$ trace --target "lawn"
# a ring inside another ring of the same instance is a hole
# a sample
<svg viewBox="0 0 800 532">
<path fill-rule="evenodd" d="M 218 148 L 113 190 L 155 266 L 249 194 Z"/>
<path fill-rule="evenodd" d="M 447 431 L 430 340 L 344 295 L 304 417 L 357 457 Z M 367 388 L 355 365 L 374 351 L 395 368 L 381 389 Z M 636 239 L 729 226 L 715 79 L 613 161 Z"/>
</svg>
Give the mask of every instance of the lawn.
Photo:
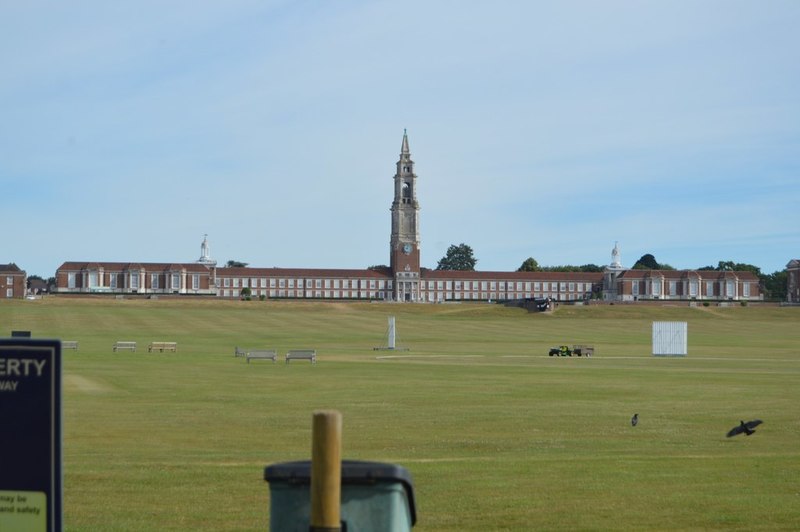
<svg viewBox="0 0 800 532">
<path fill-rule="evenodd" d="M 269 485 L 262 479 L 265 465 L 310 458 L 312 411 L 335 408 L 343 415 L 343 457 L 401 464 L 413 474 L 418 520 L 414 530 L 651 529 L 796 529 L 800 519 L 800 307 L 560 306 L 552 315 L 487 304 L 418 305 L 256 301 L 71 299 L 51 297 L 40 301 L 0 301 L 0 333 L 30 329 L 34 336 L 80 341 L 79 351 L 64 353 L 64 521 L 66 530 L 266 530 L 269 520 Z M 689 355 L 683 359 L 651 357 L 651 321 L 688 321 Z M 246 361 L 232 356 L 235 348 L 316 349 L 319 363 Z M 548 358 L 548 347 L 562 343 L 595 345 L 593 358 Z M 763 418 L 755 436 L 724 437 L 741 419 Z M 388 316 L 397 318 L 397 346 L 408 350 L 374 351 L 385 343 Z M 148 341 L 178 341 L 178 353 L 146 353 Z M 137 340 L 137 353 L 111 353 L 115 340 Z M 639 412 L 640 425 L 631 428 L 629 418 Z"/>
</svg>

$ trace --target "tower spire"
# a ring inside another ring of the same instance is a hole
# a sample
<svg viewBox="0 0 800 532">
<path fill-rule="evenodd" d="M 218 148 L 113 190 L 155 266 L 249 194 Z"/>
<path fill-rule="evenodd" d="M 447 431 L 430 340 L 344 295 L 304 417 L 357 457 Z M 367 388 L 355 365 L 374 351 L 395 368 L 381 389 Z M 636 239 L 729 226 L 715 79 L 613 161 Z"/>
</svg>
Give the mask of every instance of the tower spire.
<svg viewBox="0 0 800 532">
<path fill-rule="evenodd" d="M 401 151 L 396 167 L 396 173 L 394 177 L 394 199 L 391 210 L 390 267 L 394 276 L 394 299 L 402 301 L 415 301 L 419 298 L 420 276 L 420 265 L 419 204 L 416 197 L 416 175 L 414 171 L 414 163 L 411 158 L 406 129 L 404 129 Z"/>
<path fill-rule="evenodd" d="M 201 244 L 201 257 L 197 262 L 202 264 L 213 265 L 217 263 L 211 258 L 210 247 L 208 243 L 207 234 L 204 234 L 204 238 Z"/>
<path fill-rule="evenodd" d="M 612 251 L 612 257 L 611 268 L 622 269 L 622 266 L 620 256 L 620 249 L 617 241 L 615 241 L 615 245 Z"/>
<path fill-rule="evenodd" d="M 402 139 L 401 155 L 409 155 L 410 153 L 409 145 L 408 144 L 407 131 L 404 127 L 403 141 Z"/>
</svg>

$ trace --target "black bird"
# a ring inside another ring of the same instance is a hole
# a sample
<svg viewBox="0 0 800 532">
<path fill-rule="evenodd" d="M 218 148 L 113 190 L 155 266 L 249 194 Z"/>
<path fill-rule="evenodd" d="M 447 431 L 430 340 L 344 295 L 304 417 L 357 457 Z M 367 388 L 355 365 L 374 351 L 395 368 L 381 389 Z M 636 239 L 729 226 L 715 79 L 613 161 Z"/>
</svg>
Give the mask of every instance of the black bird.
<svg viewBox="0 0 800 532">
<path fill-rule="evenodd" d="M 631 424 L 632 426 L 636 426 L 638 423 L 638 413 L 635 413 L 631 419 Z"/>
<path fill-rule="evenodd" d="M 739 434 L 744 433 L 748 436 L 755 432 L 754 428 L 764 422 L 760 419 L 756 419 L 746 422 L 740 420 L 740 425 L 733 428 L 727 433 L 727 437 L 731 437 Z"/>
</svg>

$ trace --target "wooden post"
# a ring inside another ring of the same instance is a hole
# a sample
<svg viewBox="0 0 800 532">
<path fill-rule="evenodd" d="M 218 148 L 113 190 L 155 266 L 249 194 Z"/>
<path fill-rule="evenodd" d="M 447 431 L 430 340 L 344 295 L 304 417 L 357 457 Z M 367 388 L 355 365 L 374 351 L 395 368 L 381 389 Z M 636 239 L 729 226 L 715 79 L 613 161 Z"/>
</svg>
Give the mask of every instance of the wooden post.
<svg viewBox="0 0 800 532">
<path fill-rule="evenodd" d="M 341 502 L 341 444 L 342 422 L 341 414 L 337 411 L 331 410 L 313 412 L 312 439 L 311 490 L 310 494 L 311 504 L 311 511 L 310 532 L 341 532 L 340 506 Z"/>
</svg>

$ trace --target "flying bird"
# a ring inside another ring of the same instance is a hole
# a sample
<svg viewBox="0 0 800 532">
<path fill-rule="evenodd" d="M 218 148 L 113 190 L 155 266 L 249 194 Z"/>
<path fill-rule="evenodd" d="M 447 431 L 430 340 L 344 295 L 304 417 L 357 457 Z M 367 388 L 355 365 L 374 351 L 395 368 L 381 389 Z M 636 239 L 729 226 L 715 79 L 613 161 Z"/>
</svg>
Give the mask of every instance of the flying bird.
<svg viewBox="0 0 800 532">
<path fill-rule="evenodd" d="M 636 426 L 638 423 L 638 413 L 635 413 L 631 419 L 631 424 L 632 426 Z"/>
<path fill-rule="evenodd" d="M 740 425 L 733 428 L 727 433 L 727 437 L 732 437 L 741 433 L 744 433 L 748 436 L 755 432 L 754 428 L 764 422 L 760 419 L 756 419 L 746 422 L 740 420 Z"/>
</svg>

